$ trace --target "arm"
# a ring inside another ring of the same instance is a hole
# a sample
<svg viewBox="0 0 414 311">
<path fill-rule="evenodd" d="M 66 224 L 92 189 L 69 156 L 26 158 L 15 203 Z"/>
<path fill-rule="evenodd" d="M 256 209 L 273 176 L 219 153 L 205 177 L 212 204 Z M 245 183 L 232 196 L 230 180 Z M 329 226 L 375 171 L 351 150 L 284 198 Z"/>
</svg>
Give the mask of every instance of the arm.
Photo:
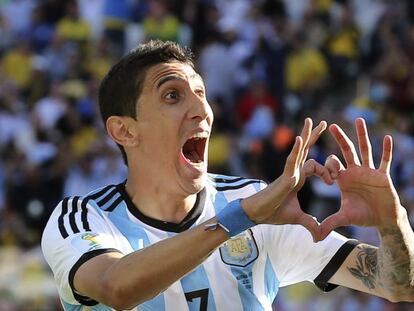
<svg viewBox="0 0 414 311">
<path fill-rule="evenodd" d="M 74 286 L 78 292 L 114 308 L 119 309 L 126 309 L 131 308 L 157 295 L 170 285 L 203 262 L 212 251 L 229 238 L 222 228 L 211 231 L 206 231 L 204 225 L 215 221 L 214 218 L 204 224 L 165 240 L 159 242 L 144 249 L 125 256 L 119 253 L 109 253 L 98 256 L 84 263 L 77 271 L 74 278 Z M 191 249 L 191 256 L 187 250 Z"/>
<path fill-rule="evenodd" d="M 108 253 L 97 256 L 83 263 L 76 272 L 74 278 L 74 288 L 81 294 L 118 309 L 124 309 L 132 307 L 154 297 L 176 281 L 202 263 L 209 255 L 214 250 L 229 238 L 225 231 L 219 227 L 215 230 L 206 230 L 205 224 L 215 223 L 217 219 L 213 218 L 201 225 L 126 256 L 116 253 Z M 323 122 L 312 131 L 312 121 L 307 118 L 301 137 L 297 137 L 292 151 L 287 160 L 284 173 L 264 190 L 247 199 L 242 201 L 242 206 L 248 216 L 257 223 L 273 223 L 274 215 L 278 214 L 278 208 L 288 195 L 301 181 L 299 177 L 301 169 L 304 164 L 309 147 L 313 144 L 327 125 Z M 283 218 L 278 215 L 278 223 L 305 223 L 313 233 L 317 237 L 318 228 L 315 220 L 298 209 Z M 191 254 L 185 251 L 191 249 Z"/>
<path fill-rule="evenodd" d="M 408 222 L 406 213 L 402 213 L 400 224 L 393 227 L 384 228 L 379 231 L 381 243 L 379 248 L 365 244 L 360 244 L 352 251 L 343 264 L 330 281 L 332 283 L 345 286 L 385 298 L 393 302 L 406 301 L 414 301 L 414 235 Z"/>
<path fill-rule="evenodd" d="M 384 138 L 382 161 L 379 168 L 375 169 L 372 158 L 371 147 L 365 124 L 363 119 L 356 119 L 356 125 L 362 164 L 360 162 L 354 146 L 342 130 L 336 125 L 330 127 L 331 132 L 340 146 L 346 162 L 346 169 L 336 157 L 330 157 L 326 164 L 334 174 L 342 193 L 341 207 L 338 213 L 330 216 L 321 223 L 322 238 L 335 228 L 346 225 L 372 226 L 377 228 L 381 240 L 379 248 L 365 244 L 361 244 L 352 251 L 343 264 L 330 281 L 335 284 L 342 285 L 383 297 L 391 301 L 414 301 L 414 233 L 410 225 L 405 208 L 401 206 L 399 198 L 394 187 L 389 173 L 392 155 L 392 140 L 389 135 Z"/>
<path fill-rule="evenodd" d="M 381 245 L 377 252 L 378 263 L 380 274 L 378 278 L 378 286 L 382 286 L 391 301 L 414 301 L 414 234 L 408 219 L 406 210 L 404 208 L 397 225 L 379 229 L 381 241 Z"/>
</svg>

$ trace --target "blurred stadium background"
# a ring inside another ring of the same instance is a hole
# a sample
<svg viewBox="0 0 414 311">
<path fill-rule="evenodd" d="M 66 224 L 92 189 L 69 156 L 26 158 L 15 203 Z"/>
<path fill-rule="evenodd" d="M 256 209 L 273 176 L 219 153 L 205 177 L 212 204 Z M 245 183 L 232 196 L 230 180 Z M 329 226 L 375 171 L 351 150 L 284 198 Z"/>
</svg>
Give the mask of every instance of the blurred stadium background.
<svg viewBox="0 0 414 311">
<path fill-rule="evenodd" d="M 52 276 L 42 258 L 39 241 L 42 229 L 52 209 L 63 196 L 83 194 L 101 185 L 123 181 L 126 172 L 117 149 L 106 137 L 97 110 L 97 90 L 100 81 L 113 63 L 121 56 L 140 42 L 152 38 L 175 40 L 195 50 L 198 67 L 205 80 L 209 99 L 215 113 L 215 126 L 210 147 L 210 171 L 262 178 L 268 181 L 279 175 L 294 136 L 306 116 L 310 116 L 317 122 L 322 119 L 339 124 L 353 133 L 353 119 L 358 116 L 366 117 L 378 162 L 381 149 L 381 140 L 384 133 L 391 133 L 396 140 L 392 176 L 413 222 L 414 215 L 414 1 L 356 0 L 85 0 L 0 0 L 0 311 L 38 310 L 61 310 Z M 413 304 L 392 304 L 383 300 L 342 288 L 323 295 L 311 285 L 301 284 L 280 290 L 275 306 L 278 311 L 331 310 L 344 311 L 367 310 L 414 310 Z M 335 211 L 339 201 L 338 188 L 325 186 L 318 179 L 310 179 L 301 193 L 302 208 L 321 219 Z M 329 135 L 325 135 L 313 150 L 311 156 L 321 161 L 329 154 L 338 151 Z M 344 234 L 375 244 L 379 241 L 373 229 L 341 228 Z"/>
</svg>

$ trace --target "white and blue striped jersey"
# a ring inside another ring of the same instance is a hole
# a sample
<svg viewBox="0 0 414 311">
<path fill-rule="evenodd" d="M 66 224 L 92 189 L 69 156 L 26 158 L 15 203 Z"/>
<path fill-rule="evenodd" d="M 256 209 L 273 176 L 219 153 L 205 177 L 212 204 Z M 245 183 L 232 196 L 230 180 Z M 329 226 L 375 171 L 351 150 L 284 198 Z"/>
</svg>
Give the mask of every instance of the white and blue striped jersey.
<svg viewBox="0 0 414 311">
<path fill-rule="evenodd" d="M 224 243 L 218 248 L 198 267 L 173 284 L 158 296 L 138 306 L 134 310 L 174 311 L 271 310 L 271 305 L 280 287 L 304 281 L 312 281 L 325 291 L 333 287 L 328 281 L 357 243 L 333 232 L 323 241 L 315 244 L 309 232 L 300 225 L 257 225 Z M 125 183 L 105 187 L 92 192 L 85 196 L 66 198 L 56 207 L 47 224 L 42 237 L 42 248 L 44 255 L 54 274 L 61 300 L 65 310 L 82 310 L 84 306 L 89 306 L 90 310 L 112 310 L 111 308 L 82 295 L 73 288 L 73 277 L 78 268 L 88 260 L 103 253 L 116 251 L 126 255 L 173 236 L 190 228 L 198 225 L 213 217 L 231 201 L 249 196 L 264 188 L 265 184 L 259 180 L 209 174 L 207 185 L 199 194 L 194 207 L 180 224 L 170 223 L 150 218 L 141 213 L 133 204 L 125 190 Z M 181 250 L 191 256 L 192 248 Z M 161 257 L 158 264 L 162 264 Z"/>
</svg>

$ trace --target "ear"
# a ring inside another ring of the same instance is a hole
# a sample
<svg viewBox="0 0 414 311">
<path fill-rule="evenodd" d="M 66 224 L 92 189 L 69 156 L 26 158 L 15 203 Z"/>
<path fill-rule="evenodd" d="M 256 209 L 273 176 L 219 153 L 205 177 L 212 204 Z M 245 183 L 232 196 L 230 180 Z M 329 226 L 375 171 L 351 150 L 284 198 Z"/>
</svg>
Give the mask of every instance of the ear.
<svg viewBox="0 0 414 311">
<path fill-rule="evenodd" d="M 109 135 L 116 143 L 125 147 L 135 147 L 138 145 L 139 141 L 138 131 L 136 122 L 138 122 L 131 117 L 117 116 L 112 116 L 107 119 L 106 124 L 106 128 Z"/>
</svg>

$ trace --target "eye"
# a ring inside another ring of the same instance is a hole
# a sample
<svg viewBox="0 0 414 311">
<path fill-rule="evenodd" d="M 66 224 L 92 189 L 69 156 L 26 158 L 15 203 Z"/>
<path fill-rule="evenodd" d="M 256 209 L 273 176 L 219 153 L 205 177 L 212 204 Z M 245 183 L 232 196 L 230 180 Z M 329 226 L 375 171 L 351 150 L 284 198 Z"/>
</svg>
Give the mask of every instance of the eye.
<svg viewBox="0 0 414 311">
<path fill-rule="evenodd" d="M 195 92 L 197 95 L 203 98 L 205 97 L 205 93 L 204 89 L 196 89 Z"/>
<path fill-rule="evenodd" d="M 165 95 L 164 98 L 168 100 L 177 100 L 181 97 L 180 96 L 179 92 L 175 90 L 170 90 L 172 91 L 168 91 Z"/>
</svg>

